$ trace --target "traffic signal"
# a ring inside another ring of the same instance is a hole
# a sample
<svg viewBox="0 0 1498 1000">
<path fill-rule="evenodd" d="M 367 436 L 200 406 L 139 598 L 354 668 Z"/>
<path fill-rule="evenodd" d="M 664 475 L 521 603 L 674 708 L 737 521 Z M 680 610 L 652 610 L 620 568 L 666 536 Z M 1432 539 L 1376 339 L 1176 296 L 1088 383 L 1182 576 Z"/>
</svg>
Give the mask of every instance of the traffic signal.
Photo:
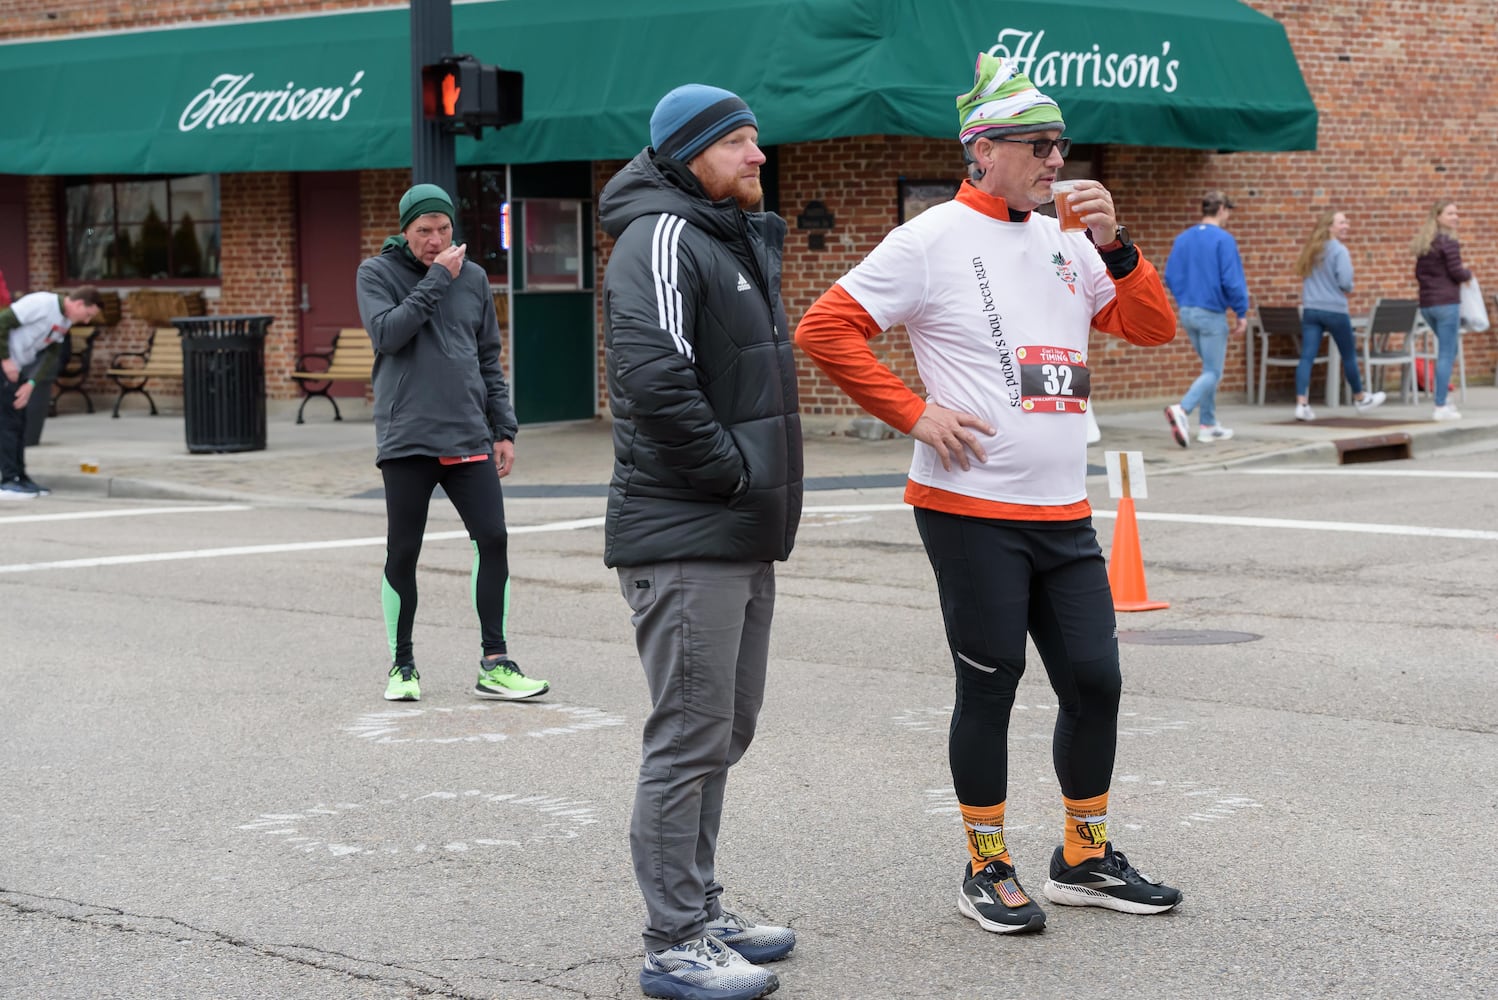
<svg viewBox="0 0 1498 1000">
<path fill-rule="evenodd" d="M 445 130 L 479 138 L 484 127 L 498 128 L 522 122 L 523 74 L 481 63 L 470 55 L 446 56 L 438 63 L 422 67 L 423 112 L 426 119 L 440 122 Z"/>
</svg>

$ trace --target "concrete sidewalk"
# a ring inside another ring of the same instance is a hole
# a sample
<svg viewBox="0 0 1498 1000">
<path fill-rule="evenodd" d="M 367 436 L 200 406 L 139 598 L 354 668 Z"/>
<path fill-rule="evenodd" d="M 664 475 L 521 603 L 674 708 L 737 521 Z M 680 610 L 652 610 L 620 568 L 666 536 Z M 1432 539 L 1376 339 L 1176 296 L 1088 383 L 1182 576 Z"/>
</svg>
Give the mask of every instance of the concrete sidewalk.
<svg viewBox="0 0 1498 1000">
<path fill-rule="evenodd" d="M 141 498 L 224 499 L 288 502 L 370 500 L 382 497 L 380 475 L 374 464 L 374 426 L 357 401 L 343 422 L 317 412 L 303 425 L 294 424 L 294 408 L 273 402 L 266 450 L 226 454 L 188 453 L 182 413 L 127 413 L 113 420 L 107 411 L 85 414 L 66 412 L 45 422 L 41 443 L 26 450 L 29 474 L 64 497 L 71 493 Z M 1153 475 L 1254 463 L 1312 463 L 1331 467 L 1342 459 L 1338 443 L 1408 434 L 1415 457 L 1440 447 L 1498 436 L 1498 387 L 1478 386 L 1468 388 L 1461 421 L 1434 423 L 1428 396 L 1414 406 L 1393 401 L 1361 418 L 1350 405 L 1335 409 L 1318 406 L 1318 422 L 1295 422 L 1290 402 L 1260 407 L 1229 400 L 1219 404 L 1219 421 L 1236 432 L 1231 441 L 1179 448 L 1170 435 L 1161 402 L 1097 403 L 1102 440 L 1088 448 L 1089 472 L 1100 473 L 1105 450 L 1140 451 Z M 609 421 L 598 419 L 580 423 L 521 427 L 515 472 L 506 480 L 506 496 L 604 495 L 612 465 Z M 852 434 L 850 419 L 815 418 L 808 422 L 805 444 L 809 490 L 898 486 L 908 468 L 912 444 L 905 438 L 866 439 Z M 80 471 L 85 464 L 98 465 L 97 474 Z"/>
</svg>

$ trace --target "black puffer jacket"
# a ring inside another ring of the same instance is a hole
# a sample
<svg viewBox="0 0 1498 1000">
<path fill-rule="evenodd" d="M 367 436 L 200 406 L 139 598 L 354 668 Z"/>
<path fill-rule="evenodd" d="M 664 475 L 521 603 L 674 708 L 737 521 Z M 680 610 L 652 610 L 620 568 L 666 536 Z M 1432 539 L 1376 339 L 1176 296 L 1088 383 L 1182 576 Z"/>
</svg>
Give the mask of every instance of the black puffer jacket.
<svg viewBox="0 0 1498 1000">
<path fill-rule="evenodd" d="M 605 345 L 615 458 L 607 508 L 605 564 L 631 566 L 678 559 L 765 561 L 787 559 L 792 549 L 802 506 L 803 458 L 794 356 L 779 289 L 786 222 L 775 214 L 743 214 L 731 200 L 710 203 L 690 175 L 668 163 L 658 164 L 647 148 L 607 184 L 599 199 L 602 227 L 617 240 L 605 276 Z"/>
</svg>

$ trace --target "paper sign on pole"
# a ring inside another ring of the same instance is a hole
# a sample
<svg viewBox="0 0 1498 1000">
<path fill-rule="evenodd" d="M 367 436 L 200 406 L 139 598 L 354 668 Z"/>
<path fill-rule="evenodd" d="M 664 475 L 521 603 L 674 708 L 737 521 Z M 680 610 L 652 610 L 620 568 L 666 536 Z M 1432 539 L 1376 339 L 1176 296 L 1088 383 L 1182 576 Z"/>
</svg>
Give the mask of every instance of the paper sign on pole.
<svg viewBox="0 0 1498 1000">
<path fill-rule="evenodd" d="M 1113 451 L 1105 451 L 1105 456 L 1110 498 L 1117 499 L 1129 497 L 1142 499 L 1147 497 L 1146 479 L 1142 452 L 1134 451 L 1127 452 Z"/>
</svg>

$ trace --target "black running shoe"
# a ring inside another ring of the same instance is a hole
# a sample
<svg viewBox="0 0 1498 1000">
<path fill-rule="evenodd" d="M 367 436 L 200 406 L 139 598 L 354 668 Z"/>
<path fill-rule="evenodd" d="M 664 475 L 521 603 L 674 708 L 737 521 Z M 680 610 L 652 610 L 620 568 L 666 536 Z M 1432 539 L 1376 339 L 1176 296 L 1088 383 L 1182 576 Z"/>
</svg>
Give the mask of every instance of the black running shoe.
<svg viewBox="0 0 1498 1000">
<path fill-rule="evenodd" d="M 1046 919 L 1044 911 L 1031 900 L 1019 884 L 1014 868 L 999 861 L 993 861 L 975 874 L 965 877 L 958 901 L 959 911 L 976 922 L 986 930 L 997 933 L 1008 933 L 1038 931 L 1044 928 Z"/>
<path fill-rule="evenodd" d="M 1178 905 L 1183 897 L 1179 890 L 1149 879 L 1134 868 L 1122 852 L 1115 851 L 1109 841 L 1102 857 L 1089 859 L 1073 867 L 1066 866 L 1062 847 L 1058 846 L 1051 859 L 1050 876 L 1043 888 L 1043 893 L 1048 900 L 1062 905 L 1103 907 L 1126 913 L 1143 914 L 1162 913 Z"/>
</svg>

